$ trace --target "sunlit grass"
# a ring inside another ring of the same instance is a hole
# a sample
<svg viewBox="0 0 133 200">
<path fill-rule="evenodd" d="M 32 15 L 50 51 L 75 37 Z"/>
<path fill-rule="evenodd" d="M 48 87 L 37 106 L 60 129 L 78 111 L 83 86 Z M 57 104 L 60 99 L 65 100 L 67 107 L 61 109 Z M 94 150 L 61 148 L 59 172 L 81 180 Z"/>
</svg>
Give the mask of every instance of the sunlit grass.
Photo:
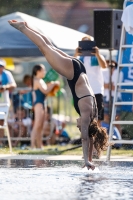
<svg viewBox="0 0 133 200">
<path fill-rule="evenodd" d="M 82 149 L 81 147 L 74 149 L 71 149 L 71 148 L 75 147 L 75 145 L 69 145 L 63 146 L 57 145 L 54 145 L 50 146 L 44 146 L 43 149 L 44 150 L 38 151 L 27 149 L 24 150 L 20 148 L 13 148 L 13 149 L 12 153 L 15 154 L 20 155 L 18 154 L 37 155 L 78 155 L 82 156 L 83 154 Z M 80 133 L 77 127 L 76 126 L 76 118 L 78 118 L 78 116 L 71 102 L 68 102 L 71 104 L 67 104 L 67 112 L 65 113 L 64 109 L 65 107 L 65 103 L 63 99 L 61 97 L 60 102 L 60 109 L 59 107 L 60 112 L 58 113 L 62 114 L 66 114 L 69 115 L 71 120 L 71 122 L 67 123 L 66 129 L 71 139 L 80 138 Z M 129 150 L 123 149 L 122 148 L 118 150 L 112 148 L 111 155 L 124 156 L 133 156 L 133 150 Z M 10 152 L 9 148 L 0 148 L 0 154 L 10 154 Z M 57 104 L 58 106 L 57 98 L 53 98 L 53 105 L 55 106 L 53 109 L 56 114 L 57 112 Z M 106 155 L 106 151 L 105 151 L 101 153 L 103 154 L 101 155 Z"/>
<path fill-rule="evenodd" d="M 56 145 L 52 146 L 45 146 L 42 151 L 34 150 L 34 151 L 29 149 L 29 150 L 27 149 L 23 150 L 18 148 L 17 150 L 17 148 L 13 148 L 13 152 L 11 153 L 15 154 L 20 155 L 18 154 L 37 155 L 81 155 L 81 156 L 83 155 L 82 150 L 82 148 L 80 147 L 76 149 L 68 150 L 69 149 L 75 147 L 75 145 L 69 145 L 63 146 Z M 123 149 L 115 150 L 117 149 L 112 149 L 111 154 L 111 155 L 116 156 L 131 156 L 132 158 L 133 154 L 133 150 L 127 150 Z M 0 150 L 0 154 L 10 154 L 9 148 L 1 148 Z M 106 155 L 106 151 L 105 151 L 101 153 L 103 154 L 101 155 Z"/>
</svg>

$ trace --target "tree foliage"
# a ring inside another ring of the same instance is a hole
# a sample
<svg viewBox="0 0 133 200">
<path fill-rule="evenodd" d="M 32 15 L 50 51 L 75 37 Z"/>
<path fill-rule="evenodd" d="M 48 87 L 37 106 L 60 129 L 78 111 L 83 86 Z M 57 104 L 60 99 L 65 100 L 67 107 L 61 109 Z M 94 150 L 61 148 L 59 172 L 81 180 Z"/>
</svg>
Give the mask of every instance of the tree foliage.
<svg viewBox="0 0 133 200">
<path fill-rule="evenodd" d="M 51 2 L 49 1 L 53 1 L 57 2 L 55 1 L 70 2 L 79 2 L 83 0 L 0 0 L 0 16 L 5 15 L 9 13 L 18 11 L 27 13 L 28 14 L 34 14 L 39 10 L 37 9 L 41 8 L 41 4 L 46 1 Z M 121 8 L 123 8 L 123 4 L 124 0 L 86 0 L 86 1 L 103 2 L 108 2 L 113 6 L 111 7 L 117 8 L 123 9 Z"/>
<path fill-rule="evenodd" d="M 124 0 L 107 0 L 110 4 L 114 5 L 116 8 L 123 9 L 123 6 Z"/>
<path fill-rule="evenodd" d="M 35 9 L 37 11 L 41 6 L 42 0 L 0 0 L 0 16 L 8 14 L 12 12 L 20 11 L 21 12 L 30 13 L 30 10 L 32 14 L 33 10 L 35 13 Z"/>
<path fill-rule="evenodd" d="M 24 8 L 38 8 L 40 5 L 42 1 L 43 0 L 0 0 L 0 5 L 3 7 L 8 7 L 12 9 L 15 8 L 21 8 L 19 7 Z"/>
</svg>

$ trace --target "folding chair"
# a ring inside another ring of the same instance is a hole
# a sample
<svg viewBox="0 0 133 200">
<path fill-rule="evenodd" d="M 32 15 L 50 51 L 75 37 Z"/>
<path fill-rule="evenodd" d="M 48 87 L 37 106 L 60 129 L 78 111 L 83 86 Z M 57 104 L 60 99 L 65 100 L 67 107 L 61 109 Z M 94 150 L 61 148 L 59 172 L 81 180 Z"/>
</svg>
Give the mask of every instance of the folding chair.
<svg viewBox="0 0 133 200">
<path fill-rule="evenodd" d="M 6 132 L 9 146 L 10 150 L 10 153 L 12 153 L 12 149 L 11 140 L 9 132 L 7 120 L 9 111 L 9 106 L 10 108 L 9 104 L 5 103 L 0 103 L 0 120 L 3 120 L 3 125 L 0 125 L 0 129 L 4 129 Z"/>
</svg>

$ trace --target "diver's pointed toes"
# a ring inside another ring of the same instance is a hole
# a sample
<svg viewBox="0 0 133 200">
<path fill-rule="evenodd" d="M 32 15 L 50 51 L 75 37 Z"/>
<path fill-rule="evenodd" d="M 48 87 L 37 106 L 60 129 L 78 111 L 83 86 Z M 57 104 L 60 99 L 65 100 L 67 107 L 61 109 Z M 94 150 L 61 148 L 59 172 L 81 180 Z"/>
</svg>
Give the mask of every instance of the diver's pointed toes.
<svg viewBox="0 0 133 200">
<path fill-rule="evenodd" d="M 12 23 L 12 21 L 10 20 L 8 20 L 8 23 Z"/>
</svg>

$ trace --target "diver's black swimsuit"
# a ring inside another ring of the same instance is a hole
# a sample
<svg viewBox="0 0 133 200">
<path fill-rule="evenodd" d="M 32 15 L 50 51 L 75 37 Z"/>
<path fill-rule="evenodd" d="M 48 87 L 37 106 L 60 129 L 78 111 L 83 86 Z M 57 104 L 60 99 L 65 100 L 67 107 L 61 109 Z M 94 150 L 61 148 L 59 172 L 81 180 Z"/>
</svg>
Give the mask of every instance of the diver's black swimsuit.
<svg viewBox="0 0 133 200">
<path fill-rule="evenodd" d="M 94 98 L 95 116 L 93 116 L 93 120 L 95 118 L 97 114 L 96 115 L 97 110 L 96 112 L 97 107 L 96 104 L 95 97 L 91 95 L 86 95 L 82 97 L 78 98 L 75 91 L 75 86 L 78 79 L 81 74 L 82 73 L 86 74 L 86 72 L 85 68 L 83 64 L 80 60 L 76 59 L 72 59 L 74 71 L 74 76 L 72 80 L 68 80 L 67 78 L 67 80 L 73 96 L 74 104 L 75 109 L 80 116 L 80 111 L 78 105 L 78 101 L 83 98 L 89 96 L 93 97 Z"/>
</svg>

